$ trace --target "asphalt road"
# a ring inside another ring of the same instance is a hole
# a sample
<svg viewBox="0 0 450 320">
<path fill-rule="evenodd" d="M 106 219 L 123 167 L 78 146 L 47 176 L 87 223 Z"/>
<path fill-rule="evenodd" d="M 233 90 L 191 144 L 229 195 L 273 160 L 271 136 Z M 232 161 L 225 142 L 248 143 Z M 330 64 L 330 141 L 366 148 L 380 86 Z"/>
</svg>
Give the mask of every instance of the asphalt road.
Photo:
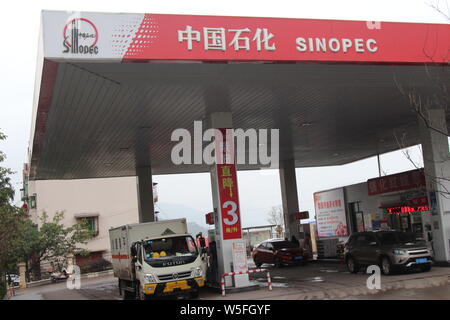
<svg viewBox="0 0 450 320">
<path fill-rule="evenodd" d="M 81 289 L 68 289 L 66 282 L 48 284 L 36 287 L 28 288 L 25 290 L 19 290 L 16 296 L 12 297 L 11 300 L 120 300 L 121 298 L 118 293 L 117 279 L 110 275 L 101 276 L 92 278 L 81 278 Z"/>
<path fill-rule="evenodd" d="M 342 290 L 349 287 L 364 286 L 369 275 L 362 272 L 355 274 L 350 274 L 342 264 L 320 263 L 311 263 L 306 266 L 299 266 L 278 268 L 268 265 L 264 265 L 270 272 L 274 287 L 273 291 L 268 291 L 266 274 L 256 274 L 251 276 L 252 281 L 260 285 L 260 290 L 228 294 L 224 298 L 217 292 L 213 292 L 205 288 L 200 293 L 200 299 L 210 300 L 223 299 L 301 299 L 299 295 L 311 292 L 328 292 L 332 290 Z M 81 278 L 81 288 L 69 290 L 64 282 L 19 290 L 18 295 L 12 299 L 23 300 L 27 299 L 38 300 L 120 300 L 121 298 L 118 292 L 117 279 L 110 275 L 104 275 L 93 278 Z M 384 299 L 388 300 L 403 299 L 439 299 L 450 300 L 450 287 L 446 284 L 438 287 L 419 289 L 410 288 L 410 289 L 390 290 L 374 294 L 350 296 L 343 299 L 355 300 L 366 299 Z M 429 282 L 432 277 L 445 276 L 450 275 L 450 268 L 433 268 L 433 270 L 425 273 L 417 272 L 392 276 L 382 276 L 381 281 L 382 288 L 385 284 L 391 284 L 406 280 L 418 281 L 423 284 Z"/>
</svg>

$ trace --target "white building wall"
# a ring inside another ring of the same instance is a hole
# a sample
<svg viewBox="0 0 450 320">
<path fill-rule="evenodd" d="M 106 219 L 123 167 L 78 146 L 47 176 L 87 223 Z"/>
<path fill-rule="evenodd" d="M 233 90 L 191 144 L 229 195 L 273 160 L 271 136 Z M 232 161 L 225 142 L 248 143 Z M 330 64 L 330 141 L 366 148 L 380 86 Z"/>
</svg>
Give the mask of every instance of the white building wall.
<svg viewBox="0 0 450 320">
<path fill-rule="evenodd" d="M 347 204 L 350 203 L 359 201 L 359 208 L 364 214 L 370 214 L 378 216 L 378 220 L 383 218 L 383 210 L 379 208 L 381 204 L 381 197 L 376 195 L 374 196 L 369 196 L 368 193 L 367 181 L 362 183 L 346 186 L 344 187 L 345 191 L 345 195 Z M 349 214 L 347 206 L 347 215 Z"/>
<path fill-rule="evenodd" d="M 136 177 L 122 177 L 120 178 L 86 179 L 72 180 L 41 180 L 29 182 L 29 195 L 36 194 L 36 209 L 30 209 L 30 215 L 32 220 L 39 224 L 37 217 L 45 211 L 51 220 L 56 212 L 60 211 L 64 211 L 64 225 L 69 226 L 76 223 L 75 214 L 92 213 L 98 213 L 98 224 L 99 234 L 94 238 L 85 246 L 88 251 L 106 251 L 104 257 L 110 259 L 110 248 L 108 230 L 111 228 L 138 222 L 138 205 L 137 198 Z"/>
</svg>

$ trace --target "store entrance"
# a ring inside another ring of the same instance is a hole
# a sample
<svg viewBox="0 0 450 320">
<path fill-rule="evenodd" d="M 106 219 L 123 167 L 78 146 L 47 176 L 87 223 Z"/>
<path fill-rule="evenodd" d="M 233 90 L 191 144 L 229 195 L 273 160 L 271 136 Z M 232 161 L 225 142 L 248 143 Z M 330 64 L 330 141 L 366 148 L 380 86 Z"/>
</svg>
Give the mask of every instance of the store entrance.
<svg viewBox="0 0 450 320">
<path fill-rule="evenodd" d="M 401 212 L 393 214 L 389 214 L 389 224 L 391 227 L 391 229 L 400 230 L 406 232 L 411 232 L 416 234 L 416 238 L 426 239 L 424 232 L 423 224 L 422 219 L 422 215 L 427 213 L 426 212 L 418 211 L 416 212 Z"/>
</svg>

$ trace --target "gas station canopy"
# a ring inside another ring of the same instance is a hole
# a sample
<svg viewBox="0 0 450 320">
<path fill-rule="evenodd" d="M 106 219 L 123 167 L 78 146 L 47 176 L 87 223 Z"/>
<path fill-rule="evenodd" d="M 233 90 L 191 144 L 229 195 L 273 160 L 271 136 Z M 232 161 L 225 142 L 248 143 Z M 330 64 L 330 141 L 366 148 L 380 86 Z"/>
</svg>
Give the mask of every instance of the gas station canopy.
<svg viewBox="0 0 450 320">
<path fill-rule="evenodd" d="M 170 158 L 172 147 L 178 142 L 171 142 L 171 133 L 178 128 L 186 128 L 192 132 L 194 120 L 203 120 L 214 111 L 232 111 L 234 128 L 250 129 L 280 128 L 280 159 L 294 158 L 296 167 L 339 165 L 399 149 L 398 139 L 403 138 L 401 148 L 420 143 L 417 118 L 404 92 L 412 92 L 425 100 L 439 93 L 438 83 L 450 83 L 448 64 L 450 48 L 450 25 L 353 21 L 134 14 L 75 13 L 43 11 L 30 148 L 30 179 L 66 179 L 123 176 L 135 176 L 137 167 L 151 165 L 153 174 L 209 172 L 209 165 L 174 165 Z M 238 169 L 259 169 L 259 165 L 241 165 Z"/>
</svg>

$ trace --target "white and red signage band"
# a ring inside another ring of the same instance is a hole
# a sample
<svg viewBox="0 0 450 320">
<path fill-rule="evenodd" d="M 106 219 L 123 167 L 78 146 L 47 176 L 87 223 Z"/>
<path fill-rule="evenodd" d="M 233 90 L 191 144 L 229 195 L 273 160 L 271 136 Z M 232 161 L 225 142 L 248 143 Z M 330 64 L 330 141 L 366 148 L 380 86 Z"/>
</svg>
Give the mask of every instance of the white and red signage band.
<svg viewBox="0 0 450 320">
<path fill-rule="evenodd" d="M 425 174 L 423 169 L 416 169 L 405 172 L 400 173 L 377 178 L 369 179 L 367 183 L 369 195 L 374 195 L 400 191 L 414 189 L 425 188 L 426 186 Z"/>
<path fill-rule="evenodd" d="M 450 25 L 434 24 L 352 21 L 270 18 L 227 17 L 145 14 L 122 60 L 194 60 L 257 61 L 307 61 L 405 63 L 445 63 L 449 61 L 450 39 Z"/>
</svg>

